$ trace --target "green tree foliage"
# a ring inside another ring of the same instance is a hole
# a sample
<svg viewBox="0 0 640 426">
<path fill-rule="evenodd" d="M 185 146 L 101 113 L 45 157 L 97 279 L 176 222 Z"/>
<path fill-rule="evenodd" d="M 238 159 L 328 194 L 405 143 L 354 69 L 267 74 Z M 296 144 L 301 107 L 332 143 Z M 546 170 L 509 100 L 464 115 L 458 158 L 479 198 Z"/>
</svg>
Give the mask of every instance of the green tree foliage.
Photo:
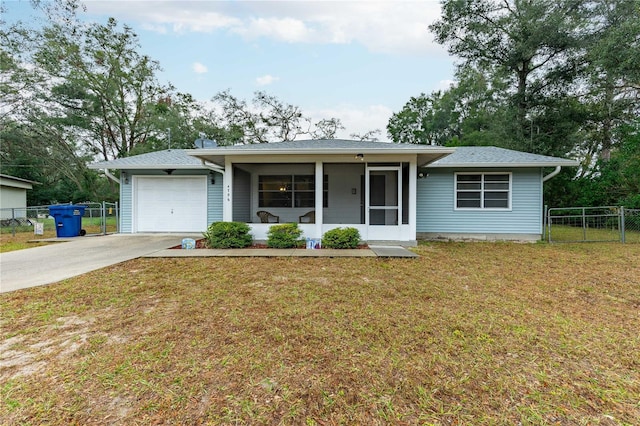
<svg viewBox="0 0 640 426">
<path fill-rule="evenodd" d="M 136 145 L 145 143 L 153 131 L 152 120 L 154 105 L 166 97 L 172 87 L 159 85 L 154 75 L 160 70 L 159 64 L 147 56 L 140 54 L 137 35 L 126 25 L 121 28 L 115 19 L 109 18 L 106 24 L 52 23 L 44 29 L 40 39 L 40 43 L 33 57 L 36 64 L 58 83 L 50 91 L 48 101 L 57 106 L 57 119 L 87 134 L 85 140 L 91 153 L 106 160 L 126 156 Z"/>
<path fill-rule="evenodd" d="M 340 120 L 336 118 L 323 119 L 315 123 L 308 117 L 304 115 L 301 109 L 297 106 L 283 102 L 274 96 L 262 91 L 255 92 L 254 97 L 251 102 L 236 97 L 228 90 L 216 94 L 212 101 L 222 110 L 218 118 L 213 119 L 222 130 L 219 141 L 224 145 L 240 144 L 264 143 L 286 141 L 291 141 L 302 136 L 308 136 L 319 139 L 333 139 L 338 131 L 344 128 Z"/>
<path fill-rule="evenodd" d="M 508 103 L 513 110 L 516 122 L 514 138 L 523 141 L 530 125 L 530 115 L 548 94 L 564 90 L 568 82 L 572 82 L 575 68 L 573 52 L 578 50 L 580 43 L 578 34 L 585 21 L 584 3 L 572 0 L 538 0 L 528 1 L 506 0 L 445 0 L 442 4 L 443 17 L 430 27 L 438 42 L 447 46 L 450 53 L 463 59 L 463 67 L 477 67 L 503 79 L 507 85 Z"/>
<path fill-rule="evenodd" d="M 622 162 L 624 170 L 636 170 L 634 156 L 629 154 L 632 138 L 629 130 L 640 113 L 640 2 L 636 0 L 591 1 L 587 0 L 442 0 L 442 18 L 430 26 L 437 41 L 446 46 L 451 54 L 460 59 L 455 82 L 449 89 L 411 98 L 402 110 L 392 116 L 387 129 L 392 140 L 399 142 L 456 145 L 493 145 L 547 155 L 570 156 L 581 160 L 582 166 L 575 171 L 563 173 L 545 185 L 549 202 L 559 201 L 568 202 L 606 200 L 600 194 L 608 194 L 619 200 L 627 200 L 636 188 L 632 180 L 615 181 L 603 178 L 613 170 L 620 174 L 620 158 L 630 158 Z M 622 185 L 625 189 L 615 190 L 605 185 Z"/>
</svg>

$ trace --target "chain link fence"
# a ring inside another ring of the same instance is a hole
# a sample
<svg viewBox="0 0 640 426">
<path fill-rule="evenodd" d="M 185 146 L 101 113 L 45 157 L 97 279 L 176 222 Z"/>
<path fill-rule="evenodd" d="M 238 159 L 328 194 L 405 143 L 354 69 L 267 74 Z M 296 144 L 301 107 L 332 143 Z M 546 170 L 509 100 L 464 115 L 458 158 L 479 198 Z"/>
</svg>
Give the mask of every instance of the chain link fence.
<svg viewBox="0 0 640 426">
<path fill-rule="evenodd" d="M 640 209 L 629 209 L 622 206 L 606 206 L 602 207 L 588 207 L 554 208 L 548 209 L 546 217 L 546 234 L 549 242 L 607 242 L 640 243 Z"/>
<path fill-rule="evenodd" d="M 0 233 L 10 233 L 14 235 L 17 233 L 28 232 L 49 237 L 55 237 L 56 233 L 55 220 L 49 214 L 49 206 L 33 206 L 24 208 L 6 208 L 0 209 Z M 98 235 L 118 232 L 119 214 L 118 203 L 100 202 L 75 203 L 86 207 L 82 219 L 82 229 L 85 230 L 87 235 Z"/>
</svg>

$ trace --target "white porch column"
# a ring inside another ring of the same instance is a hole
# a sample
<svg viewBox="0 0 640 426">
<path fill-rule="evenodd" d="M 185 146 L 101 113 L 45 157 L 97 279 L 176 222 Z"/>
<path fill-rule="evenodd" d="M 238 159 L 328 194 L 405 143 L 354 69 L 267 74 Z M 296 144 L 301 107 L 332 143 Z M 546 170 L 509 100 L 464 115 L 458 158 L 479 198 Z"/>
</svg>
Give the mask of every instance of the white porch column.
<svg viewBox="0 0 640 426">
<path fill-rule="evenodd" d="M 316 181 L 315 190 L 315 234 L 317 234 L 312 237 L 318 238 L 322 238 L 323 210 L 323 198 L 324 194 L 323 179 L 323 161 L 316 161 L 315 166 L 315 183 Z"/>
<path fill-rule="evenodd" d="M 416 158 L 409 162 L 409 196 L 408 205 L 409 213 L 408 217 L 409 221 L 409 236 L 411 240 L 416 240 L 417 202 L 417 158 Z"/>
<path fill-rule="evenodd" d="M 225 171 L 223 175 L 223 220 L 228 222 L 233 220 L 233 168 L 232 163 L 229 159 L 225 159 Z"/>
</svg>

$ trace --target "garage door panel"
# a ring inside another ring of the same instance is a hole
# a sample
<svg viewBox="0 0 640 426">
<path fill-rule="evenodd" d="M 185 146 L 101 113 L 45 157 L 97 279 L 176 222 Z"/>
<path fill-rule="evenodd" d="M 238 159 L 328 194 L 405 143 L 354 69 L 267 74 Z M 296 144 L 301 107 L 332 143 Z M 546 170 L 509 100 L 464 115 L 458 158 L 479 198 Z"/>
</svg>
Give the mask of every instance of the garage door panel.
<svg viewBox="0 0 640 426">
<path fill-rule="evenodd" d="M 188 177 L 137 177 L 136 182 L 136 208 L 134 213 L 136 220 L 136 232 L 203 232 L 206 228 L 207 207 L 206 198 L 207 187 L 205 176 L 192 176 Z"/>
</svg>

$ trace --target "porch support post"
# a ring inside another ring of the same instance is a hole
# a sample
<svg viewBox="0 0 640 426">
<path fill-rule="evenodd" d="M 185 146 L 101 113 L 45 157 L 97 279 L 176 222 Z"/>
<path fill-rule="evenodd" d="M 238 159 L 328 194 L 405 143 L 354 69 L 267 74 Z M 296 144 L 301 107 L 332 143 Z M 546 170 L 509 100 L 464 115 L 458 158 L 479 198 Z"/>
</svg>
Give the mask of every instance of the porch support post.
<svg viewBox="0 0 640 426">
<path fill-rule="evenodd" d="M 315 183 L 316 181 L 315 190 L 315 238 L 322 238 L 323 211 L 324 182 L 323 175 L 323 162 L 318 160 L 315 164 Z"/>
<path fill-rule="evenodd" d="M 227 157 L 225 160 L 225 171 L 223 175 L 223 220 L 228 222 L 233 220 L 233 208 L 232 210 L 233 202 L 233 166 L 231 161 Z"/>
<path fill-rule="evenodd" d="M 409 189 L 408 194 L 409 198 L 408 203 L 409 215 L 408 213 L 409 227 L 409 236 L 411 240 L 416 240 L 416 232 L 417 210 L 417 157 L 409 162 Z"/>
</svg>

